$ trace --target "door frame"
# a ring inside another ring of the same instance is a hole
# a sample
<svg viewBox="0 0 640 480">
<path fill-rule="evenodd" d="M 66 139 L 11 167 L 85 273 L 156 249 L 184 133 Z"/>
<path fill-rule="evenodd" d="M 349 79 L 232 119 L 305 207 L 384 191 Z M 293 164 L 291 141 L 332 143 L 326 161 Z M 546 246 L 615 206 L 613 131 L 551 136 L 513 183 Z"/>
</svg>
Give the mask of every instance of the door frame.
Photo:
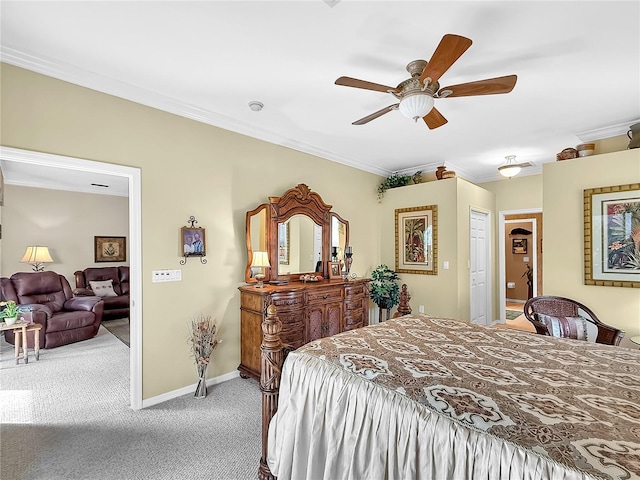
<svg viewBox="0 0 640 480">
<path fill-rule="evenodd" d="M 498 245 L 499 250 L 498 254 L 499 260 L 499 302 L 500 306 L 498 324 L 506 324 L 506 249 L 505 238 L 507 222 L 505 216 L 516 215 L 539 214 L 543 213 L 542 208 L 532 208 L 528 209 L 501 211 L 499 212 Z M 532 265 L 537 267 L 537 260 L 538 230 L 534 218 L 533 246 L 534 244 Z M 534 296 L 536 295 L 537 289 L 537 279 L 538 275 L 537 268 L 534 268 Z"/>
<path fill-rule="evenodd" d="M 137 168 L 72 157 L 44 153 L 9 147 L 0 146 L 0 159 L 19 163 L 36 165 L 124 177 L 128 179 L 129 230 L 130 278 L 130 352 L 129 356 L 130 370 L 130 407 L 135 410 L 142 409 L 142 296 L 141 237 L 141 169 Z"/>
</svg>

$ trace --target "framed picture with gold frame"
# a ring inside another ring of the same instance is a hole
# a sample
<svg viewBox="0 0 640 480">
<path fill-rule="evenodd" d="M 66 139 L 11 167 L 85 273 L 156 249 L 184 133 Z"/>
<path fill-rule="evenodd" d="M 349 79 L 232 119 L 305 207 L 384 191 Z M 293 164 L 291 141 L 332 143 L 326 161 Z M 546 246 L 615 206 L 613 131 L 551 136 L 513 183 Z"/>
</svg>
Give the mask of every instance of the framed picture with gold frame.
<svg viewBox="0 0 640 480">
<path fill-rule="evenodd" d="M 418 274 L 437 275 L 437 205 L 429 205 L 395 210 L 395 234 L 396 238 L 395 247 L 396 272 Z"/>
<path fill-rule="evenodd" d="M 584 285 L 629 287 L 636 288 L 640 287 L 640 183 L 603 187 L 584 190 Z"/>
<path fill-rule="evenodd" d="M 94 260 L 96 263 L 105 262 L 126 262 L 126 237 L 110 237 L 94 236 Z"/>
</svg>

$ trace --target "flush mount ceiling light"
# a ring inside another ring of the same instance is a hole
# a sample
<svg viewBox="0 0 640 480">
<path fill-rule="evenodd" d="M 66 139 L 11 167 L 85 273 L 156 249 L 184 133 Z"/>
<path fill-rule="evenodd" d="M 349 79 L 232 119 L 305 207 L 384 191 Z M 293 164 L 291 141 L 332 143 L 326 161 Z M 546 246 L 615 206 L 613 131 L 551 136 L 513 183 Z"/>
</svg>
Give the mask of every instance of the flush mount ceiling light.
<svg viewBox="0 0 640 480">
<path fill-rule="evenodd" d="M 516 155 L 510 155 L 505 157 L 506 163 L 498 168 L 498 172 L 505 177 L 510 178 L 516 176 L 521 170 L 521 166 L 515 163 Z"/>
<path fill-rule="evenodd" d="M 264 104 L 258 101 L 250 101 L 248 105 L 252 111 L 260 111 L 263 109 L 264 105 Z"/>
</svg>

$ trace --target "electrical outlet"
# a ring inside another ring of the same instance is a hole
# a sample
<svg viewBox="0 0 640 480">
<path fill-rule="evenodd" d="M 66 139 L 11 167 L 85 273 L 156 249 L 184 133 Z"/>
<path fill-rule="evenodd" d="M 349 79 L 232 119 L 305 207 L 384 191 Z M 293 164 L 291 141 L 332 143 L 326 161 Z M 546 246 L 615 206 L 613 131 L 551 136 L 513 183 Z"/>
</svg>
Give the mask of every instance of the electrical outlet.
<svg viewBox="0 0 640 480">
<path fill-rule="evenodd" d="M 419 305 L 419 313 L 424 314 L 425 312 L 425 310 L 424 305 Z"/>
</svg>

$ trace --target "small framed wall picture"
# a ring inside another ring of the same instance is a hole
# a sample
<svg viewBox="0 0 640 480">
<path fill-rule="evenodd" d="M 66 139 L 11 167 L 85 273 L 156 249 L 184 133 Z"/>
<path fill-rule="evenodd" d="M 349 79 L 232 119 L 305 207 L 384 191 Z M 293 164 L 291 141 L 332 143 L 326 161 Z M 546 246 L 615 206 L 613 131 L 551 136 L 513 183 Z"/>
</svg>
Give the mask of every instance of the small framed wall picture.
<svg viewBox="0 0 640 480">
<path fill-rule="evenodd" d="M 329 262 L 329 278 L 332 279 L 336 279 L 341 278 L 341 264 L 338 262 Z"/>
<path fill-rule="evenodd" d="M 94 236 L 94 260 L 96 263 L 105 262 L 126 262 L 126 237 L 108 237 Z"/>
<path fill-rule="evenodd" d="M 527 239 L 525 238 L 519 238 L 517 239 L 512 239 L 512 253 L 515 254 L 527 254 Z"/>
<path fill-rule="evenodd" d="M 205 228 L 189 227 L 182 227 L 180 236 L 183 254 L 183 256 L 197 256 L 202 257 L 206 256 Z"/>
</svg>

